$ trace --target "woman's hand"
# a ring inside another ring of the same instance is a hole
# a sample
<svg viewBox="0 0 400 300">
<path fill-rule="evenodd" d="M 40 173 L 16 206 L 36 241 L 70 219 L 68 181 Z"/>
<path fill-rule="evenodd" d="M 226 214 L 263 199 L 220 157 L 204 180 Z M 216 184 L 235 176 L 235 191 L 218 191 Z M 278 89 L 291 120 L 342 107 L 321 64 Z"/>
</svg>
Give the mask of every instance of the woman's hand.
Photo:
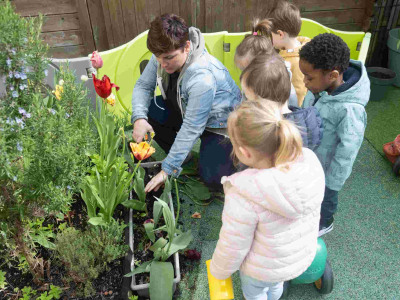
<svg viewBox="0 0 400 300">
<path fill-rule="evenodd" d="M 143 141 L 143 139 L 148 132 L 154 132 L 154 131 L 151 125 L 148 123 L 146 119 L 139 119 L 135 121 L 134 124 L 132 135 L 133 139 L 136 143 L 139 143 Z"/>
<path fill-rule="evenodd" d="M 164 185 L 164 183 L 166 180 L 168 175 L 167 174 L 165 171 L 161 170 L 156 176 L 151 179 L 148 183 L 145 188 L 145 191 L 146 193 L 152 191 L 152 190 L 157 191 L 158 191 L 159 188 Z"/>
</svg>

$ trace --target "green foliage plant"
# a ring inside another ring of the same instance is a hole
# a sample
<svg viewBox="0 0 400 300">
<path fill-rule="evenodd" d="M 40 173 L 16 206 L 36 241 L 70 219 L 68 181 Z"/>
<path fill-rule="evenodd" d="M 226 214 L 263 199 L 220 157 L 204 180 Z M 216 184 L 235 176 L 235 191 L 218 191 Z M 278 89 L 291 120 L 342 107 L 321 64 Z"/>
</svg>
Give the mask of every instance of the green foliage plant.
<svg viewBox="0 0 400 300">
<path fill-rule="evenodd" d="M 17 292 L 17 296 L 20 292 L 22 292 L 22 297 L 18 297 L 19 300 L 34 300 L 32 299 L 39 300 L 45 300 L 60 299 L 62 292 L 61 288 L 57 286 L 51 285 L 50 284 L 50 289 L 49 291 L 45 291 L 38 295 L 37 290 L 35 290 L 30 287 L 25 287 L 21 290 L 17 288 L 13 291 Z"/>
<path fill-rule="evenodd" d="M 119 258 L 123 257 L 128 249 L 128 246 L 124 244 L 124 233 L 125 224 L 122 225 L 113 219 L 107 226 L 95 226 L 91 225 L 84 231 L 80 231 L 72 227 L 67 228 L 58 234 L 55 242 L 56 248 L 56 256 L 66 267 L 68 274 L 67 280 L 76 282 L 80 287 L 79 293 L 86 297 L 91 295 L 95 292 L 92 286 L 92 281 L 98 277 L 100 273 L 106 270 L 107 264 Z"/>
<path fill-rule="evenodd" d="M 13 252 L 25 258 L 35 283 L 40 284 L 44 277 L 42 261 L 36 255 L 35 244 L 45 241 L 38 236 L 31 237 L 28 224 L 34 220 L 68 211 L 73 194 L 81 183 L 88 168 L 88 159 L 86 154 L 96 143 L 90 123 L 88 100 L 83 85 L 75 84 L 75 77 L 68 69 L 61 69 L 58 76 L 63 79 L 63 92 L 58 99 L 45 87 L 44 80 L 48 64 L 47 53 L 47 45 L 43 44 L 40 38 L 41 26 L 41 18 L 23 18 L 14 12 L 10 1 L 0 1 L 0 74 L 6 77 L 6 94 L 0 101 L 0 226 L 3 236 L 12 241 L 7 242 Z"/>
<path fill-rule="evenodd" d="M 5 289 L 5 288 L 7 285 L 6 276 L 5 278 L 6 272 L 0 270 L 0 290 Z"/>
<path fill-rule="evenodd" d="M 149 292 L 152 300 L 163 300 L 172 299 L 174 272 L 172 263 L 166 260 L 171 256 L 180 250 L 185 249 L 189 244 L 193 238 L 191 231 L 183 232 L 176 226 L 178 217 L 180 213 L 180 203 L 178 189 L 176 180 L 174 180 L 178 206 L 177 211 L 177 219 L 175 219 L 172 211 L 165 198 L 164 199 L 156 198 L 153 210 L 153 220 L 144 224 L 145 229 L 147 236 L 152 243 L 149 249 L 153 252 L 153 259 L 142 264 L 131 272 L 125 275 L 127 277 L 145 272 L 150 272 L 150 277 Z M 166 237 L 159 237 L 157 240 L 154 232 L 163 231 L 166 233 Z M 164 224 L 157 228 L 157 225 L 160 220 L 159 212 L 162 212 Z M 171 187 L 170 179 L 167 179 L 166 184 L 167 189 Z M 162 194 L 167 195 L 168 193 Z"/>
</svg>

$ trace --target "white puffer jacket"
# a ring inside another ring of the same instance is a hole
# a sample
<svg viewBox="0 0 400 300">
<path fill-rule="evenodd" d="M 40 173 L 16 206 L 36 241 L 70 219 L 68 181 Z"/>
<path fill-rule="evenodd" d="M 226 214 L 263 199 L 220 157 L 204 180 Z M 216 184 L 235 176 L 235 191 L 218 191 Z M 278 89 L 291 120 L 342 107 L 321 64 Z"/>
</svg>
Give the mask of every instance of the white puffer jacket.
<svg viewBox="0 0 400 300">
<path fill-rule="evenodd" d="M 218 279 L 226 279 L 239 268 L 245 274 L 256 279 L 268 282 L 277 282 L 286 281 L 297 277 L 307 269 L 313 260 L 316 252 L 321 203 L 324 195 L 325 181 L 323 169 L 316 155 L 309 149 L 303 147 L 303 155 L 295 162 L 286 173 L 275 168 L 265 169 L 248 169 L 228 177 L 222 177 L 225 194 L 225 203 L 222 216 L 223 225 L 221 229 L 219 239 L 211 263 L 211 273 Z"/>
</svg>

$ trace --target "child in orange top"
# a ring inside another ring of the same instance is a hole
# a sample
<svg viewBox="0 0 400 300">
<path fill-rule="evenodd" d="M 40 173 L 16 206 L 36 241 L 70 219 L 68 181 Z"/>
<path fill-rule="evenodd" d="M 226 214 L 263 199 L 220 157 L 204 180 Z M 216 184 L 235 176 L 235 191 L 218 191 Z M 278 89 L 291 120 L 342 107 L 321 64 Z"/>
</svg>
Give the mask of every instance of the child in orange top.
<svg viewBox="0 0 400 300">
<path fill-rule="evenodd" d="M 267 12 L 267 17 L 271 22 L 271 35 L 273 44 L 275 48 L 280 50 L 279 54 L 283 57 L 285 61 L 290 62 L 292 75 L 292 83 L 296 91 L 298 101 L 298 105 L 300 108 L 307 92 L 307 89 L 304 84 L 304 76 L 300 70 L 299 65 L 299 51 L 303 45 L 310 41 L 310 38 L 298 36 L 301 29 L 301 25 L 302 23 L 299 9 L 291 3 L 282 0 L 278 2 L 278 6 L 268 13 Z"/>
</svg>

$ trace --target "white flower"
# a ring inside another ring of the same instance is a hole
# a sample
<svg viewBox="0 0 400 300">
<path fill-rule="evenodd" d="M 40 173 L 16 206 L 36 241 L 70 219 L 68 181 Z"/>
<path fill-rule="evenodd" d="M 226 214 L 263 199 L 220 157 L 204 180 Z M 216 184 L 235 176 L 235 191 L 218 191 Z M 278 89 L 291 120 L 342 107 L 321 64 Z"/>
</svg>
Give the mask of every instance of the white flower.
<svg viewBox="0 0 400 300">
<path fill-rule="evenodd" d="M 89 81 L 87 80 L 89 79 L 88 76 L 84 75 L 83 75 L 82 74 L 81 79 L 83 82 Z"/>
<path fill-rule="evenodd" d="M 61 78 L 59 81 L 59 85 L 62 86 L 63 86 L 64 82 Z"/>
</svg>

